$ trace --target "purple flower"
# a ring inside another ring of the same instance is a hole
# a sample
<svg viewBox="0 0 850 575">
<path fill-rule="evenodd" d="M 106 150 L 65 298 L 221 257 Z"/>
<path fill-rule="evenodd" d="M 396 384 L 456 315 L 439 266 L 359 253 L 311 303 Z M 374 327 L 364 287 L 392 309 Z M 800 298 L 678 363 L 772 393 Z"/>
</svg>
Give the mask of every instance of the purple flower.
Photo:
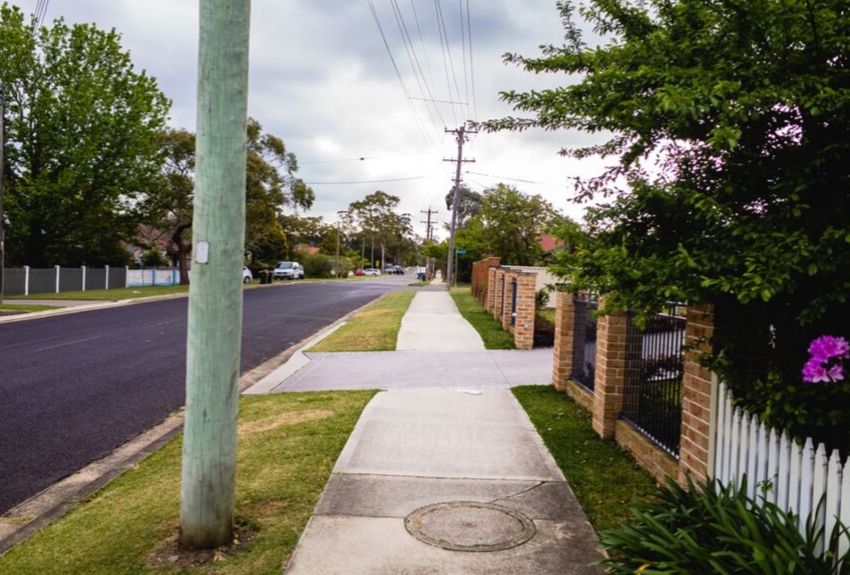
<svg viewBox="0 0 850 575">
<path fill-rule="evenodd" d="M 805 365 L 802 371 L 803 380 L 810 383 L 829 382 L 830 380 L 827 370 L 821 362 L 821 361 L 813 357 Z"/>
<path fill-rule="evenodd" d="M 842 360 L 850 358 L 850 344 L 842 337 L 824 335 L 812 341 L 808 349 L 810 356 L 802 371 L 804 381 L 813 383 L 824 382 L 828 383 L 844 380 L 843 364 Z"/>
<path fill-rule="evenodd" d="M 824 335 L 812 341 L 808 350 L 813 359 L 817 359 L 822 362 L 828 361 L 829 359 L 850 358 L 850 344 L 842 337 L 836 337 L 828 335 Z"/>
</svg>

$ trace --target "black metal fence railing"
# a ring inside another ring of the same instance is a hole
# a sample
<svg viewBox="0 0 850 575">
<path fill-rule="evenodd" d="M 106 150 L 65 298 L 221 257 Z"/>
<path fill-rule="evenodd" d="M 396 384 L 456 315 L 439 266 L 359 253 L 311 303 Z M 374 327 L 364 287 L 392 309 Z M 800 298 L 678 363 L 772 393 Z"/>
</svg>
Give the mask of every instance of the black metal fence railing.
<svg viewBox="0 0 850 575">
<path fill-rule="evenodd" d="M 517 307 L 518 289 L 518 281 L 514 278 L 511 282 L 511 314 L 510 325 L 513 326 L 516 324 Z"/>
<path fill-rule="evenodd" d="M 671 303 L 660 313 L 650 320 L 642 331 L 635 326 L 630 313 L 627 331 L 626 362 L 626 378 L 624 392 L 624 404 L 621 418 L 628 421 L 670 454 L 678 458 L 680 442 L 682 410 L 682 378 L 684 370 L 684 359 L 685 327 L 684 306 Z"/>
<path fill-rule="evenodd" d="M 595 312 L 598 308 L 598 300 L 595 294 L 579 293 L 574 297 L 575 320 L 573 328 L 572 371 L 570 377 L 591 392 L 594 390 L 594 382 L 596 363 L 596 343 L 597 321 Z"/>
</svg>

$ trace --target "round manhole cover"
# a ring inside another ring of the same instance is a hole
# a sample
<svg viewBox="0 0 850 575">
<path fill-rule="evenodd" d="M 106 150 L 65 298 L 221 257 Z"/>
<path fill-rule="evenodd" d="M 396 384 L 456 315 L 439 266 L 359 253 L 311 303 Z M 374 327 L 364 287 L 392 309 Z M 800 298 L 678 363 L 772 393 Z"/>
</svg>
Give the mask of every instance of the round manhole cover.
<svg viewBox="0 0 850 575">
<path fill-rule="evenodd" d="M 493 504 L 474 502 L 449 502 L 425 506 L 413 512 L 405 518 L 405 527 L 412 536 L 426 543 L 449 550 L 466 551 L 496 551 L 508 549 L 522 544 L 530 540 L 536 534 L 536 527 L 530 518 L 512 509 Z"/>
</svg>

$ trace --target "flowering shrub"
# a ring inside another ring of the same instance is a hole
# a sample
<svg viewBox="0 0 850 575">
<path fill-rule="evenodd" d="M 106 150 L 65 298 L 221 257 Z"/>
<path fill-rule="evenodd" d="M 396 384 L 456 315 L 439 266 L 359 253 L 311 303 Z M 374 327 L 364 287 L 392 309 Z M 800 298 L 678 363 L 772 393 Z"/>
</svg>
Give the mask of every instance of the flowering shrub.
<svg viewBox="0 0 850 575">
<path fill-rule="evenodd" d="M 844 380 L 843 360 L 850 358 L 850 345 L 844 338 L 825 335 L 811 341 L 808 351 L 811 356 L 803 368 L 802 373 L 804 381 L 812 383 L 832 383 Z"/>
</svg>

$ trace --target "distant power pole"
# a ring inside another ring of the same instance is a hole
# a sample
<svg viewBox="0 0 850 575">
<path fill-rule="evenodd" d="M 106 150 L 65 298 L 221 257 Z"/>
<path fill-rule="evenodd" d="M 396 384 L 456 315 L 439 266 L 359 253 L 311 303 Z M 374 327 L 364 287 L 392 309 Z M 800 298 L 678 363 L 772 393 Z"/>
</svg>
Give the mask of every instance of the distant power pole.
<svg viewBox="0 0 850 575">
<path fill-rule="evenodd" d="M 455 134 L 458 147 L 458 155 L 456 160 L 450 159 L 444 159 L 444 161 L 457 162 L 453 191 L 452 214 L 450 232 L 450 240 L 447 267 L 447 282 L 448 288 L 452 288 L 453 280 L 457 281 L 452 275 L 452 266 L 453 260 L 458 256 L 455 253 L 455 235 L 457 219 L 457 212 L 461 174 L 461 167 L 464 162 L 475 162 L 475 159 L 467 160 L 463 159 L 463 145 L 467 140 L 466 134 L 474 134 L 478 131 L 466 131 L 463 125 L 458 130 L 445 130 L 446 132 Z"/>
<path fill-rule="evenodd" d="M 420 210 L 421 213 L 427 213 L 427 220 L 424 222 L 420 221 L 420 223 L 426 223 L 426 242 L 430 242 L 432 238 L 432 232 L 431 215 L 438 213 L 437 210 L 432 210 L 430 206 L 429 206 L 428 210 Z M 431 265 L 430 257 L 426 255 L 425 268 L 427 273 L 431 272 Z"/>
<path fill-rule="evenodd" d="M 432 210 L 429 205 L 428 210 L 420 210 L 420 214 L 421 213 L 427 214 L 427 221 L 420 221 L 420 223 L 426 223 L 426 240 L 429 241 L 432 239 L 431 234 L 432 232 L 431 215 L 439 212 L 436 210 Z"/>
<path fill-rule="evenodd" d="M 199 70 L 196 136 L 196 182 L 193 225 L 193 260 L 189 299 L 186 382 L 186 412 L 184 429 L 179 546 L 187 550 L 211 549 L 232 543 L 237 451 L 238 379 L 240 370 L 243 290 L 240 271 L 244 256 L 248 72 L 249 63 L 250 0 L 200 0 Z"/>
</svg>

